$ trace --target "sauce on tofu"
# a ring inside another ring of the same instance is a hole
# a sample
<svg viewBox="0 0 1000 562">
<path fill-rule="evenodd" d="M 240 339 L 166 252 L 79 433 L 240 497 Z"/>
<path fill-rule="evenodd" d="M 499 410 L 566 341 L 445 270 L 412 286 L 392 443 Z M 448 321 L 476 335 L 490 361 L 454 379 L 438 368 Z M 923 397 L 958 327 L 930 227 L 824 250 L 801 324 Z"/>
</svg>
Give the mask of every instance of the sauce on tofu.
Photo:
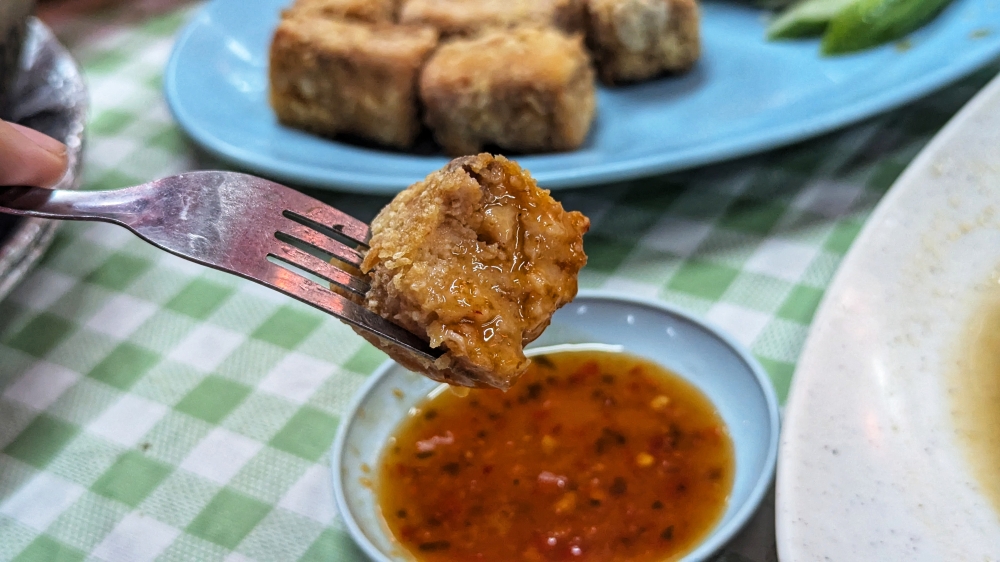
<svg viewBox="0 0 1000 562">
<path fill-rule="evenodd" d="M 734 449 L 728 431 L 712 403 L 695 386 L 649 361 L 625 354 L 603 351 L 562 351 L 534 357 L 528 370 L 509 392 L 476 389 L 464 397 L 440 391 L 412 410 L 383 451 L 377 489 L 383 517 L 391 531 L 404 548 L 420 561 L 554 561 L 571 560 L 650 562 L 680 558 L 706 536 L 725 512 L 735 472 Z"/>
</svg>

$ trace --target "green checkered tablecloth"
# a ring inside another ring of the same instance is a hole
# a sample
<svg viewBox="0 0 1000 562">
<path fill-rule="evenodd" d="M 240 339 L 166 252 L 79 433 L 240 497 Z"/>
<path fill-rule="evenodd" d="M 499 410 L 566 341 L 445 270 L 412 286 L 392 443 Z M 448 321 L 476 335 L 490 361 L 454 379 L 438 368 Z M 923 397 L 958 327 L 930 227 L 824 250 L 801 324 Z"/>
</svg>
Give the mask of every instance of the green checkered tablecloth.
<svg viewBox="0 0 1000 562">
<path fill-rule="evenodd" d="M 0 307 L 0 560 L 37 561 L 115 560 L 361 560 L 334 509 L 327 456 L 342 410 L 383 357 L 335 319 L 253 284 L 198 267 L 149 247 L 122 229 L 102 224 L 66 224 L 42 265 Z M 755 157 L 683 173 L 555 194 L 568 207 L 584 211 L 594 223 L 585 245 L 591 260 L 581 276 L 582 286 L 653 297 L 677 304 L 726 328 L 761 360 L 784 397 L 814 311 L 839 263 L 875 204 L 921 147 L 999 69 L 995 65 L 947 90 L 880 118 L 810 142 Z M 146 0 L 138 2 L 68 3 L 47 12 L 47 19 L 84 66 L 93 98 L 84 184 L 89 189 L 115 188 L 190 169 L 219 166 L 196 151 L 171 120 L 161 92 L 161 73 L 177 30 L 197 6 L 179 0 Z M 317 196 L 367 221 L 387 200 L 316 191 Z"/>
</svg>

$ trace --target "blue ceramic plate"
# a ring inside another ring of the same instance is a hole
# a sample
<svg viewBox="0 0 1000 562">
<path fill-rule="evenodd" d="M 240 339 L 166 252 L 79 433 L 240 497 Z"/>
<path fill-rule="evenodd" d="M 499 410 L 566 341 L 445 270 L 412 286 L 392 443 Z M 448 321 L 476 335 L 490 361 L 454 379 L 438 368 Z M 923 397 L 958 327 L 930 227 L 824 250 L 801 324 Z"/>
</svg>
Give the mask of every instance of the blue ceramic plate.
<svg viewBox="0 0 1000 562">
<path fill-rule="evenodd" d="M 820 57 L 816 40 L 776 43 L 764 41 L 765 12 L 746 5 L 708 0 L 703 5 L 703 58 L 693 71 L 685 75 L 622 88 L 599 90 L 597 119 L 583 148 L 569 153 L 527 155 L 517 158 L 546 188 L 565 188 L 636 177 L 732 158 L 810 137 L 898 106 L 968 74 L 1000 54 L 1000 11 L 995 0 L 957 0 L 929 25 L 910 36 L 906 50 L 892 44 L 860 54 L 835 58 Z M 281 9 L 292 0 L 212 0 L 180 35 L 165 73 L 166 96 L 175 118 L 194 140 L 212 153 L 252 171 L 292 183 L 370 193 L 394 193 L 445 164 L 446 157 L 406 154 L 327 140 L 278 125 L 267 101 L 267 51 Z"/>
<path fill-rule="evenodd" d="M 568 344 L 616 349 L 655 361 L 693 383 L 714 403 L 728 427 L 736 452 L 736 473 L 728 508 L 713 530 L 682 562 L 702 561 L 719 549 L 739 531 L 758 507 L 773 478 L 778 447 L 779 413 L 775 390 L 763 369 L 741 345 L 703 322 L 661 303 L 619 296 L 601 291 L 582 291 L 574 301 L 556 313 L 550 326 L 531 347 L 536 349 Z M 374 373 L 350 406 L 333 445 L 332 468 L 337 508 L 357 544 L 376 562 L 403 562 L 413 560 L 396 544 L 382 518 L 370 480 L 376 477 L 369 468 L 378 467 L 383 445 L 408 414 L 409 409 L 441 385 L 420 375 L 416 375 L 389 361 Z"/>
</svg>

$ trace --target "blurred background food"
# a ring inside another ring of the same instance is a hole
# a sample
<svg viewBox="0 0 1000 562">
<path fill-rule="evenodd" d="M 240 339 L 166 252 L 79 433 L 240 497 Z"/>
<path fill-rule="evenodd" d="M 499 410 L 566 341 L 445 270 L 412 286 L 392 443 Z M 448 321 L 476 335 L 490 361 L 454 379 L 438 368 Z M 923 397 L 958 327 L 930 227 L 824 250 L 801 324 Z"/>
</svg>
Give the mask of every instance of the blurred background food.
<svg viewBox="0 0 1000 562">
<path fill-rule="evenodd" d="M 456 157 L 492 147 L 523 153 L 574 150 L 585 142 L 596 112 L 596 75 L 607 85 L 633 83 L 689 70 L 700 56 L 699 12 L 695 0 L 394 0 L 298 0 L 283 14 L 270 50 L 270 102 L 282 124 L 327 136 L 352 135 L 390 147 L 411 150 L 425 125 L 446 152 Z"/>
<path fill-rule="evenodd" d="M 934 19 L 952 0 L 800 0 L 783 10 L 767 29 L 767 37 L 772 40 L 822 36 L 821 48 L 822 54 L 831 55 L 849 53 L 866 49 L 899 39 Z"/>
</svg>

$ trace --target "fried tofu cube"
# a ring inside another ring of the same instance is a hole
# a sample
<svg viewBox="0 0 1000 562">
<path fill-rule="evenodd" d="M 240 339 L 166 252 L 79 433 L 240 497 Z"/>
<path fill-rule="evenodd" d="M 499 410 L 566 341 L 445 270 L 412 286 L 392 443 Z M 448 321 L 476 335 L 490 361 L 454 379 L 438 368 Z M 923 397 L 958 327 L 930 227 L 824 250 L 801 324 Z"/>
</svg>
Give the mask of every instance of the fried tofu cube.
<svg viewBox="0 0 1000 562">
<path fill-rule="evenodd" d="M 307 16 L 340 19 L 351 19 L 373 23 L 393 23 L 398 5 L 398 0 L 296 0 L 292 7 L 284 12 L 285 17 Z"/>
<path fill-rule="evenodd" d="M 382 341 L 365 332 L 358 331 L 399 363 L 439 381 L 458 386 L 508 388 L 529 366 L 522 347 L 537 338 L 550 322 L 553 312 L 576 297 L 578 272 L 586 263 L 582 237 L 589 227 L 589 220 L 579 212 L 568 212 L 515 163 L 497 155 L 482 154 L 457 159 L 397 195 L 372 223 L 370 247 L 361 268 L 370 275 L 371 286 L 365 305 L 383 317 L 428 340 L 433 348 L 441 348 L 445 353 L 433 363 Z"/>
<path fill-rule="evenodd" d="M 582 0 L 403 0 L 399 13 L 400 23 L 420 24 L 433 26 L 444 36 L 468 36 L 490 27 L 511 27 L 521 25 L 554 26 L 568 32 L 582 31 L 584 14 Z"/>
<path fill-rule="evenodd" d="M 425 119 L 436 139 L 450 155 L 475 154 L 487 145 L 524 152 L 569 150 L 579 147 L 586 138 L 595 111 L 595 83 L 590 61 L 579 36 L 568 36 L 556 30 L 537 28 L 490 29 L 471 39 L 457 39 L 443 44 L 427 62 L 420 79 L 420 95 L 425 108 Z"/>
<path fill-rule="evenodd" d="M 273 38 L 270 54 L 270 101 L 281 123 L 326 136 L 353 134 L 385 145 L 402 148 L 410 147 L 421 129 L 417 96 L 419 71 L 438 43 L 438 34 L 433 28 L 370 23 L 314 17 L 293 13 L 280 23 Z"/>
<path fill-rule="evenodd" d="M 604 82 L 610 84 L 643 80 L 667 72 L 682 72 L 692 68 L 700 55 L 699 10 L 695 0 L 586 0 L 587 20 L 587 40 L 593 54 L 599 75 Z"/>
</svg>

